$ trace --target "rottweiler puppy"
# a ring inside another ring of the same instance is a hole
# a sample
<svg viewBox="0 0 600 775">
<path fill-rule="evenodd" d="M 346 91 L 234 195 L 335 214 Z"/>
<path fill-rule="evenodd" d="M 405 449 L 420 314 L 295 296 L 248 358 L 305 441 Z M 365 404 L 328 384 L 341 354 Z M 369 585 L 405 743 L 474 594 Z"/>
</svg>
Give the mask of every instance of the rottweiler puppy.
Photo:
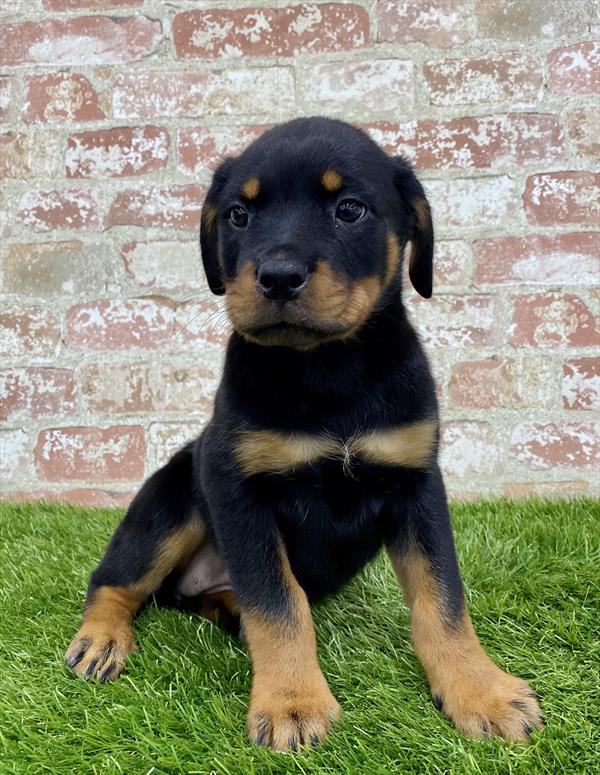
<svg viewBox="0 0 600 775">
<path fill-rule="evenodd" d="M 463 734 L 478 738 L 495 735 L 521 742 L 543 724 L 535 694 L 525 682 L 500 670 L 481 648 L 467 611 L 455 551 L 445 490 L 438 464 L 438 413 L 434 384 L 425 355 L 401 299 L 402 262 L 409 242 L 409 278 L 420 296 L 431 297 L 434 236 L 430 208 L 422 187 L 406 159 L 389 157 L 363 132 L 341 121 L 305 117 L 268 130 L 238 157 L 226 159 L 216 171 L 202 211 L 201 252 L 208 283 L 214 294 L 223 294 L 233 329 L 212 418 L 200 436 L 151 476 L 134 499 L 90 582 L 82 625 L 65 654 L 75 673 L 105 681 L 117 677 L 136 644 L 131 622 L 150 595 L 204 615 L 234 631 L 240 620 L 252 661 L 253 681 L 247 727 L 252 741 L 284 751 L 323 740 L 340 710 L 318 663 L 309 603 L 337 591 L 385 546 L 410 608 L 413 643 L 430 683 L 433 700 Z"/>
</svg>

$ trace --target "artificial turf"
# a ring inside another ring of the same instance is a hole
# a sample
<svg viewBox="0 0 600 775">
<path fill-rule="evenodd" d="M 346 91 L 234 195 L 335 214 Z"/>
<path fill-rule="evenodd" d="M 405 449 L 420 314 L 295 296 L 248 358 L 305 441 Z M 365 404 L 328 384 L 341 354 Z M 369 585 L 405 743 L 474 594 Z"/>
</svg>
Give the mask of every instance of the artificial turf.
<svg viewBox="0 0 600 775">
<path fill-rule="evenodd" d="M 244 718 L 250 682 L 249 662 L 243 645 L 200 618 L 150 606 L 141 613 L 136 626 L 141 652 L 131 658 L 127 672 L 115 683 L 100 685 L 72 677 L 61 658 L 78 624 L 87 579 L 121 513 L 52 505 L 1 505 L 0 515 L 0 773 L 105 774 L 194 773 L 222 775 L 386 773 L 586 773 L 599 772 L 600 730 L 600 502 L 589 500 L 561 502 L 499 501 L 453 506 L 457 543 L 474 624 L 490 654 L 502 667 L 529 680 L 540 695 L 547 726 L 526 748 L 498 741 L 478 742 L 463 739 L 433 707 L 426 683 L 410 647 L 407 612 L 391 570 L 382 556 L 337 596 L 314 609 L 321 665 L 343 709 L 343 720 L 319 750 L 286 755 L 249 745 L 244 734 Z"/>
</svg>

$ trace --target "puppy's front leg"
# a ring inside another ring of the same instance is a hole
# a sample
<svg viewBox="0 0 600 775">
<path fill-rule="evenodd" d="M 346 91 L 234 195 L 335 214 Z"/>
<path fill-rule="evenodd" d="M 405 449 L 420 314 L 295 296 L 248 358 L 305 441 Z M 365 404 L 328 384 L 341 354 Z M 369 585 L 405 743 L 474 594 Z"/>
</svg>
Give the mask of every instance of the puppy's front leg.
<svg viewBox="0 0 600 775">
<path fill-rule="evenodd" d="M 316 745 L 324 739 L 332 723 L 339 715 L 339 706 L 332 694 L 318 664 L 314 630 L 307 597 L 293 575 L 283 543 L 277 529 L 275 514 L 261 503 L 249 483 L 221 457 L 205 463 L 203 479 L 214 526 L 241 610 L 241 616 L 253 666 L 253 682 L 247 726 L 250 737 L 256 743 L 282 751 L 293 750 L 304 744 Z"/>
<path fill-rule="evenodd" d="M 426 672 L 436 706 L 445 713 L 462 733 L 477 738 L 495 735 L 514 741 L 525 741 L 533 729 L 543 727 L 536 696 L 526 682 L 502 671 L 485 653 L 475 633 L 466 607 L 455 553 L 450 520 L 441 475 L 437 466 L 431 472 L 413 472 L 413 492 L 409 493 L 395 516 L 388 551 L 411 611 L 411 632 L 416 652 Z"/>
</svg>

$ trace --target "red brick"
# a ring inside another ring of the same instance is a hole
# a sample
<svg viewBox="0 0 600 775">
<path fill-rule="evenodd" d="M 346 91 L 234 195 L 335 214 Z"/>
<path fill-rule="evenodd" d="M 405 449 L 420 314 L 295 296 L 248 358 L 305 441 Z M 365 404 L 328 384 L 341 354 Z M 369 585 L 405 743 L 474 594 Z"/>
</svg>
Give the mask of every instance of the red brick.
<svg viewBox="0 0 600 775">
<path fill-rule="evenodd" d="M 0 501 L 25 502 L 29 503 L 39 501 L 50 503 L 64 503 L 87 507 L 112 508 L 126 508 L 134 497 L 135 492 L 127 491 L 123 492 L 110 490 L 104 490 L 93 488 L 79 488 L 60 490 L 55 490 L 47 489 L 16 490 L 0 492 Z"/>
<path fill-rule="evenodd" d="M 150 447 L 150 459 L 153 467 L 157 468 L 163 465 L 180 449 L 187 443 L 199 435 L 202 429 L 201 423 L 153 423 L 150 427 L 149 437 Z"/>
<path fill-rule="evenodd" d="M 426 87 L 431 105 L 452 106 L 459 104 L 477 104 L 510 101 L 527 102 L 537 101 L 541 96 L 543 85 L 543 66 L 538 57 L 515 52 L 509 52 L 500 56 L 475 59 L 456 59 L 426 63 L 423 68 Z"/>
<path fill-rule="evenodd" d="M 95 192 L 88 189 L 63 189 L 47 191 L 29 191 L 24 194 L 20 201 L 18 217 L 21 222 L 36 231 L 47 231 L 55 229 L 77 230 L 82 229 L 99 229 L 101 224 L 98 201 Z"/>
<path fill-rule="evenodd" d="M 235 156 L 267 129 L 268 125 L 237 126 L 232 125 L 209 127 L 204 126 L 189 128 L 178 129 L 177 146 L 178 169 L 185 174 L 196 176 L 200 175 L 209 170 L 213 170 L 226 156 Z"/>
<path fill-rule="evenodd" d="M 563 368 L 562 400 L 564 409 L 588 410 L 600 408 L 600 357 L 585 357 L 583 358 L 573 358 L 565 362 Z"/>
<path fill-rule="evenodd" d="M 552 40 L 565 36 L 584 34 L 588 32 L 591 19 L 595 16 L 594 12 L 595 0 L 558 0 L 551 2 L 547 0 L 485 0 L 479 0 L 474 9 L 474 14 L 478 37 L 501 41 L 522 41 L 530 44 L 534 41 L 543 41 L 544 38 Z"/>
<path fill-rule="evenodd" d="M 570 138 L 574 144 L 577 154 L 584 156 L 590 156 L 596 159 L 600 154 L 600 109 L 592 107 L 586 107 L 572 112 L 569 116 L 568 125 Z"/>
<path fill-rule="evenodd" d="M 549 73 L 549 89 L 569 96 L 580 95 L 595 95 L 600 93 L 600 43 L 593 41 L 588 41 L 555 49 L 548 57 Z"/>
<path fill-rule="evenodd" d="M 502 115 L 478 117 L 463 117 L 441 121 L 429 119 L 397 124 L 390 122 L 380 122 L 366 127 L 370 135 L 391 154 L 408 153 L 418 169 L 483 168 L 520 165 L 542 161 L 560 160 L 564 155 L 564 134 L 559 117 L 551 114 L 523 113 L 511 113 Z"/>
<path fill-rule="evenodd" d="M 469 14 L 464 5 L 453 0 L 379 0 L 377 7 L 378 41 L 397 43 L 421 42 L 440 47 L 447 47 L 469 40 L 468 26 Z"/>
<path fill-rule="evenodd" d="M 48 19 L 36 22 L 31 21 L 0 25 L 0 48 L 3 52 L 3 65 L 7 66 L 35 64 L 66 65 L 88 65 L 132 62 L 147 56 L 155 50 L 160 40 L 162 31 L 161 23 L 142 16 L 129 17 L 87 16 L 78 18 L 60 19 Z"/>
<path fill-rule="evenodd" d="M 16 113 L 15 93 L 16 91 L 16 80 L 11 77 L 5 76 L 0 78 L 0 122 L 5 123 L 10 123 L 15 119 Z"/>
<path fill-rule="evenodd" d="M 554 236 L 542 234 L 531 234 L 524 237 L 503 237 L 492 239 L 479 240 L 474 243 L 474 250 L 476 258 L 475 284 L 520 284 L 524 283 L 548 285 L 596 285 L 600 276 L 600 258 L 598 254 L 599 239 L 597 233 L 562 233 Z"/>
<path fill-rule="evenodd" d="M 503 491 L 506 496 L 517 500 L 533 496 L 547 498 L 561 498 L 577 497 L 582 495 L 586 495 L 589 491 L 589 486 L 587 482 L 578 480 L 576 481 L 539 482 L 507 483 L 503 485 Z"/>
<path fill-rule="evenodd" d="M 448 392 L 451 406 L 479 409 L 529 407 L 538 407 L 551 408 L 555 399 L 555 382 L 556 372 L 553 359 L 547 356 L 532 356 L 528 354 L 526 358 L 501 358 L 495 357 L 479 360 L 465 361 L 455 364 L 452 369 Z"/>
<path fill-rule="evenodd" d="M 367 9 L 357 5 L 332 3 L 294 5 L 281 8 L 255 7 L 232 10 L 222 9 L 184 11 L 176 15 L 173 21 L 173 36 L 177 59 L 221 59 L 225 57 L 269 57 L 342 51 L 365 47 L 369 40 L 369 19 Z"/>
<path fill-rule="evenodd" d="M 200 117 L 204 120 L 212 116 L 224 116 L 246 114 L 270 116 L 292 110 L 294 105 L 294 83 L 290 70 L 282 67 L 268 67 L 264 68 L 242 69 L 226 68 L 226 70 L 197 72 L 185 71 L 130 72 L 116 75 L 114 80 L 113 97 L 113 113 L 118 118 L 155 120 L 158 116 L 177 117 Z"/>
<path fill-rule="evenodd" d="M 26 179 L 38 177 L 52 177 L 59 174 L 62 140 L 56 131 L 41 130 L 28 134 L 11 132 L 0 135 L 0 179 Z"/>
<path fill-rule="evenodd" d="M 197 241 L 192 242 L 172 241 L 154 241 L 150 242 L 129 242 L 122 246 L 122 257 L 126 273 L 139 287 L 164 288 L 168 289 L 187 288 L 208 289 L 202 274 Z"/>
<path fill-rule="evenodd" d="M 90 9 L 97 10 L 110 9 L 118 7 L 123 7 L 142 6 L 145 0 L 42 0 L 43 7 L 47 10 L 52 11 L 70 11 L 68 10 L 78 11 L 84 9 Z"/>
<path fill-rule="evenodd" d="M 362 116 L 365 111 L 405 110 L 412 107 L 414 99 L 413 74 L 413 66 L 411 60 L 387 59 L 376 59 L 367 61 L 351 62 L 329 62 L 313 65 L 308 65 L 304 68 L 298 81 L 300 96 L 304 103 L 312 109 L 321 111 L 352 112 Z"/>
<path fill-rule="evenodd" d="M 490 475 L 495 474 L 500 470 L 502 459 L 502 453 L 495 436 L 494 428 L 485 422 L 461 421 L 443 423 L 441 435 L 441 452 L 440 461 L 443 472 L 447 475 L 457 477 Z"/>
<path fill-rule="evenodd" d="M 484 178 L 454 178 L 450 180 L 427 180 L 425 185 L 433 210 L 435 223 L 438 229 L 459 229 L 462 235 L 464 230 L 513 223 L 517 197 L 514 176 L 504 175 Z"/>
<path fill-rule="evenodd" d="M 74 121 L 81 122 L 102 120 L 106 118 L 106 113 L 101 105 L 99 96 L 85 76 L 75 73 L 54 73 L 30 76 L 27 80 L 27 94 L 22 110 L 23 119 L 29 123 L 61 123 L 65 121 Z"/>
<path fill-rule="evenodd" d="M 44 430 L 40 432 L 35 450 L 36 469 L 41 480 L 63 482 L 80 480 L 93 482 L 126 481 L 137 481 L 143 477 L 146 454 L 146 446 L 143 427 L 131 425 L 104 427 L 70 427 Z"/>
<path fill-rule="evenodd" d="M 7 369 L 0 372 L 0 420 L 4 421 L 22 417 L 26 419 L 48 416 L 66 416 L 76 411 L 76 390 L 74 374 L 71 370 L 51 368 L 33 368 Z"/>
<path fill-rule="evenodd" d="M 179 367 L 169 364 L 162 366 L 152 363 L 138 363 L 117 368 L 111 363 L 94 364 L 86 368 L 82 380 L 82 397 L 88 409 L 96 413 L 119 414 L 158 412 L 176 412 L 187 415 L 200 415 L 207 420 L 213 403 L 218 379 L 218 364 L 211 364 L 210 359 L 205 357 L 206 365 L 193 364 Z"/>
<path fill-rule="evenodd" d="M 514 310 L 510 339 L 512 345 L 522 347 L 535 347 L 578 346 L 584 347 L 600 345 L 600 336 L 593 314 L 579 297 L 573 294 L 544 293 L 538 294 L 513 296 Z"/>
<path fill-rule="evenodd" d="M 1 429 L 0 434 L 0 481 L 4 484 L 11 481 L 27 478 L 32 468 L 33 450 L 33 443 L 28 433 L 22 429 Z"/>
<path fill-rule="evenodd" d="M 55 356 L 58 352 L 61 339 L 61 330 L 60 323 L 55 314 L 42 307 L 20 307 L 13 310 L 6 310 L 0 313 L 0 356 L 5 357 L 11 357 Z"/>
<path fill-rule="evenodd" d="M 434 268 L 434 286 L 457 285 L 468 286 L 470 271 L 470 248 L 466 242 L 457 240 L 447 241 L 438 240 L 435 247 Z"/>
<path fill-rule="evenodd" d="M 564 172 L 550 172 L 533 175 L 527 178 L 523 199 L 526 214 L 529 222 L 538 225 L 578 224 L 592 226 L 598 226 L 600 214 L 600 174 L 586 171 L 568 171 Z"/>
<path fill-rule="evenodd" d="M 533 469 L 574 468 L 585 470 L 597 470 L 600 463 L 600 424 L 591 422 L 552 422 L 548 423 L 528 422 L 519 425 L 514 429 L 511 440 L 510 456 Z"/>
<path fill-rule="evenodd" d="M 195 231 L 199 226 L 201 208 L 204 192 L 200 186 L 190 184 L 185 186 L 155 186 L 133 189 L 127 189 L 118 193 L 111 204 L 106 220 L 107 226 L 123 225 L 172 227 Z"/>
<path fill-rule="evenodd" d="M 152 126 L 144 127 L 126 127 L 73 134 L 69 137 L 65 164 L 67 178 L 91 178 L 120 177 L 141 175 L 162 169 L 167 165 L 168 157 L 169 135 L 165 130 Z"/>
<path fill-rule="evenodd" d="M 431 347 L 482 345 L 494 344 L 496 338 L 493 326 L 494 322 L 494 301 L 491 296 L 445 295 L 425 301 L 416 297 L 411 298 L 409 303 L 413 318 L 426 344 Z"/>
</svg>

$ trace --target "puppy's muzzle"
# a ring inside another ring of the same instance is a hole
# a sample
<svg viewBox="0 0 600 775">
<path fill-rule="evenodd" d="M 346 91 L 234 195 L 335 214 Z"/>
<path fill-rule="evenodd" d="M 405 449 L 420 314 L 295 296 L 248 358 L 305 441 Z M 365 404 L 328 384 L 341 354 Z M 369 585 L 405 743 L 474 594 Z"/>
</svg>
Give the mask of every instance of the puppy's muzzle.
<svg viewBox="0 0 600 775">
<path fill-rule="evenodd" d="M 297 297 L 306 284 L 308 276 L 308 268 L 302 263 L 293 259 L 279 258 L 269 258 L 261 263 L 257 273 L 257 286 L 259 290 L 266 298 L 282 302 L 289 301 Z"/>
</svg>

